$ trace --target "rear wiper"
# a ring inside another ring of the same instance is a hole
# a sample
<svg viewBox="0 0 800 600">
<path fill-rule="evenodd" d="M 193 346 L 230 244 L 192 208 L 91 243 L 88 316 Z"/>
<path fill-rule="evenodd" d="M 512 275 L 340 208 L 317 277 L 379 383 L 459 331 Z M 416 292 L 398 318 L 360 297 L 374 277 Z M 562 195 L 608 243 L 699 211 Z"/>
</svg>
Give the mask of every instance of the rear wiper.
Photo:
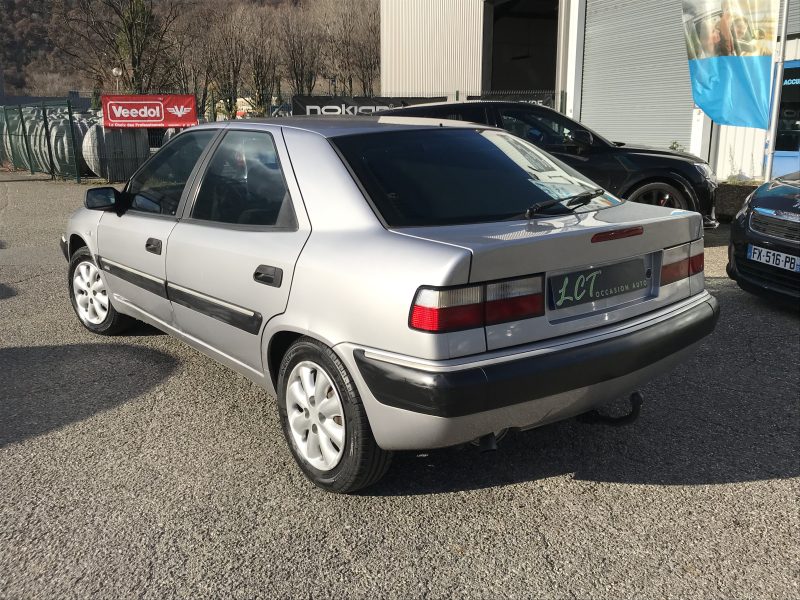
<svg viewBox="0 0 800 600">
<path fill-rule="evenodd" d="M 552 199 L 536 203 L 530 206 L 525 213 L 525 218 L 531 219 L 540 211 L 556 205 L 561 204 L 568 208 L 582 206 L 589 203 L 592 199 L 604 194 L 605 190 L 599 188 L 584 192 L 568 197 Z"/>
</svg>

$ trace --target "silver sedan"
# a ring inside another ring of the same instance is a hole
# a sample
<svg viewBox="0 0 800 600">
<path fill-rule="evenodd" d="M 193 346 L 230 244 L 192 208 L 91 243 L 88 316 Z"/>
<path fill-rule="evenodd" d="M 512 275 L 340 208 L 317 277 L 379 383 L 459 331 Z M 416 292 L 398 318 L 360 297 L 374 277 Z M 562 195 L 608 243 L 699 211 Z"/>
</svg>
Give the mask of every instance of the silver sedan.
<svg viewBox="0 0 800 600">
<path fill-rule="evenodd" d="M 581 414 L 626 395 L 683 360 L 716 325 L 718 303 L 704 290 L 702 220 L 698 213 L 627 203 L 609 194 L 545 152 L 501 130 L 462 123 L 391 117 L 360 119 L 291 119 L 219 123 L 195 127 L 176 136 L 138 170 L 121 192 L 109 187 L 87 190 L 85 207 L 73 214 L 61 243 L 68 262 L 69 295 L 80 322 L 95 334 L 116 334 L 138 319 L 171 334 L 264 387 L 275 397 L 288 446 L 301 469 L 316 485 L 334 492 L 350 492 L 374 483 L 387 471 L 392 451 L 450 446 L 478 440 L 492 446 L 499 432 L 533 427 Z"/>
</svg>

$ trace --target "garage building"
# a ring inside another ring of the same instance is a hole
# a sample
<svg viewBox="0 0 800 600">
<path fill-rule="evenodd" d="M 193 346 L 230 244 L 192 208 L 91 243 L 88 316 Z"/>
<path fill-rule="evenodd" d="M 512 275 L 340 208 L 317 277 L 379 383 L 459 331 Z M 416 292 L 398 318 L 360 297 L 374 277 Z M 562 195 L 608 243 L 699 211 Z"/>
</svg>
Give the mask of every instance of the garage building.
<svg viewBox="0 0 800 600">
<path fill-rule="evenodd" d="M 660 146 L 682 147 L 710 161 L 720 177 L 762 177 L 766 131 L 715 125 L 694 106 L 689 76 L 680 0 L 381 0 L 381 90 L 385 96 L 445 96 L 462 99 L 492 92 L 529 91 L 552 92 L 554 106 L 568 116 L 580 120 L 609 139 Z M 786 61 L 800 59 L 800 0 L 790 0 Z"/>
</svg>

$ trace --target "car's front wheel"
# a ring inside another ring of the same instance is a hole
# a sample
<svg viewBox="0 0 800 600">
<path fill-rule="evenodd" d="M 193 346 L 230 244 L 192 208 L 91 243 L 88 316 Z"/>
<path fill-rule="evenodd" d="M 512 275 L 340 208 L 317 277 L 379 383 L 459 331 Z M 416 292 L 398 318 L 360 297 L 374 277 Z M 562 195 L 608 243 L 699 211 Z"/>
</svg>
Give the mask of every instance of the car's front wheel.
<svg viewBox="0 0 800 600">
<path fill-rule="evenodd" d="M 366 413 L 355 385 L 346 368 L 331 349 L 314 339 L 303 336 L 291 346 L 281 362 L 278 379 L 278 404 L 282 428 L 291 452 L 304 474 L 317 486 L 332 492 L 349 493 L 373 484 L 385 474 L 391 459 L 391 453 L 383 450 L 376 443 L 369 425 Z"/>
<path fill-rule="evenodd" d="M 97 265 L 89 250 L 85 247 L 77 250 L 71 257 L 68 272 L 68 284 L 72 306 L 81 323 L 88 329 L 94 333 L 106 335 L 112 335 L 120 332 L 129 327 L 135 320 L 116 311 L 113 306 Z"/>
</svg>

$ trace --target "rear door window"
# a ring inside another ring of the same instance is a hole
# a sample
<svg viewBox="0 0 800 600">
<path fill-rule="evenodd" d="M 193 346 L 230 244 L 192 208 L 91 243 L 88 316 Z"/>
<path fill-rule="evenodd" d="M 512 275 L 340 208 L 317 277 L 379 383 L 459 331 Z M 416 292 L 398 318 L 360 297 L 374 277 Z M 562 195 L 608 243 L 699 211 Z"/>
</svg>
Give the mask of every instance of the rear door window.
<svg viewBox="0 0 800 600">
<path fill-rule="evenodd" d="M 191 217 L 195 219 L 230 224 L 275 227 L 296 227 L 296 222 L 283 172 L 272 135 L 265 131 L 228 131 L 219 146 L 214 152 L 196 198 Z"/>
</svg>

